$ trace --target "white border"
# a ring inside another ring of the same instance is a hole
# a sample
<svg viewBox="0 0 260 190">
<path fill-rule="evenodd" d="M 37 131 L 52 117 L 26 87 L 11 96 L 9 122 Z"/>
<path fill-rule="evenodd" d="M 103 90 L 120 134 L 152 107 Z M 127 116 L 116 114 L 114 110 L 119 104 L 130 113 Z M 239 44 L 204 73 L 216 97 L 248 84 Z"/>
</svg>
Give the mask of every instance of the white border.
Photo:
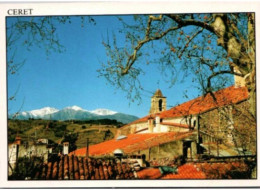
<svg viewBox="0 0 260 190">
<path fill-rule="evenodd" d="M 258 174 L 258 180 L 141 180 L 127 181 L 123 180 L 93 181 L 64 181 L 7 181 L 7 138 L 6 136 L 7 132 L 6 109 L 7 111 L 6 94 L 6 73 L 5 32 L 5 16 L 7 16 L 7 10 L 11 8 L 22 9 L 33 8 L 33 16 L 48 15 L 91 15 L 114 14 L 155 13 L 183 13 L 187 12 L 191 13 L 204 12 L 256 12 L 256 37 L 259 37 L 260 15 L 259 17 L 260 3 L 258 2 L 242 1 L 236 2 L 232 1 L 226 2 L 206 2 L 204 1 L 199 3 L 195 2 L 170 2 L 166 1 L 160 2 L 148 1 L 138 2 L 115 2 L 101 1 L 99 2 L 81 2 L 73 3 L 69 2 L 63 3 L 11 3 L 8 4 L 0 3 L 0 70 L 0 93 L 0 125 L 1 129 L 0 136 L 0 142 L 1 146 L 0 151 L 0 187 L 38 187 L 36 188 L 51 187 L 71 188 L 80 187 L 253 187 L 260 186 L 259 173 Z M 258 39 L 256 39 L 257 49 L 257 53 L 259 53 L 259 46 Z M 259 94 L 259 85 L 257 85 L 257 94 Z M 259 60 L 259 55 L 257 58 L 257 64 Z M 258 129 L 257 131 L 259 137 L 260 137 Z M 257 126 L 259 126 L 259 122 L 257 122 Z M 257 66 L 257 73 L 259 69 Z M 259 151 L 259 144 L 258 146 L 258 153 Z M 259 110 L 257 115 L 259 115 Z M 259 78 L 258 74 L 257 79 Z"/>
</svg>

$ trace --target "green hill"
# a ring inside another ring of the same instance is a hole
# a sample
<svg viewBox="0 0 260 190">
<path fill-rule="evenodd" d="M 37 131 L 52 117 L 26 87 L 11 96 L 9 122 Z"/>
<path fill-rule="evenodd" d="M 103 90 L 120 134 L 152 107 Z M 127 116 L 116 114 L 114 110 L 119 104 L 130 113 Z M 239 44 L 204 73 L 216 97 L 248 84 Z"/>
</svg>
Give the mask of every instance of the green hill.
<svg viewBox="0 0 260 190">
<path fill-rule="evenodd" d="M 61 143 L 65 135 L 72 134 L 76 134 L 77 136 L 76 144 L 77 148 L 80 148 L 86 146 L 86 142 L 88 137 L 90 144 L 96 144 L 108 140 L 113 139 L 119 126 L 120 128 L 123 124 L 114 120 L 107 119 L 84 121 L 53 121 L 37 119 L 32 119 L 30 120 L 8 120 L 8 142 L 10 143 L 14 142 L 16 136 L 20 136 L 23 141 L 32 141 L 36 140 L 40 138 L 46 138 L 58 144 Z"/>
</svg>

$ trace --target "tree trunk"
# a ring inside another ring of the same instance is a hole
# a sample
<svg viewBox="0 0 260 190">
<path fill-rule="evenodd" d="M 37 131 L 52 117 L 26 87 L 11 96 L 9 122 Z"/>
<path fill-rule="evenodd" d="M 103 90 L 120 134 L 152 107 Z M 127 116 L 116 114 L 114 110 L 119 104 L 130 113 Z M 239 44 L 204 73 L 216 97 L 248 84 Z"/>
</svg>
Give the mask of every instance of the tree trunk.
<svg viewBox="0 0 260 190">
<path fill-rule="evenodd" d="M 254 13 L 248 13 L 247 32 L 247 38 L 244 38 L 242 34 L 239 30 L 238 26 L 230 22 L 225 14 L 217 14 L 213 15 L 215 20 L 212 24 L 215 33 L 218 37 L 218 45 L 223 47 L 227 52 L 229 57 L 232 58 L 233 63 L 230 63 L 230 67 L 232 68 L 236 67 L 243 76 L 244 76 L 245 84 L 248 89 L 249 96 L 250 110 L 249 110 L 254 117 L 256 117 L 256 80 L 255 75 L 256 71 L 255 58 L 255 17 Z"/>
<path fill-rule="evenodd" d="M 249 50 L 248 52 L 250 57 L 252 61 L 252 65 L 251 72 L 249 76 L 247 81 L 246 81 L 250 97 L 249 99 L 250 105 L 250 111 L 254 117 L 255 119 L 256 117 L 256 69 L 255 50 L 255 15 L 254 13 L 250 13 L 249 15 L 248 13 L 248 36 Z"/>
</svg>

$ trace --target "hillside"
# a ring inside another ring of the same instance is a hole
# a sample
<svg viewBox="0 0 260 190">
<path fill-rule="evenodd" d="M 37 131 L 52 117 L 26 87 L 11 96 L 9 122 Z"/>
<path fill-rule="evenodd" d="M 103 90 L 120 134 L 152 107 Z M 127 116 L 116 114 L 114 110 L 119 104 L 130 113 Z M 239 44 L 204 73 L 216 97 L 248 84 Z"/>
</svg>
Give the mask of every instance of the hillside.
<svg viewBox="0 0 260 190">
<path fill-rule="evenodd" d="M 114 120 L 107 119 L 84 121 L 54 121 L 38 119 L 31 119 L 29 120 L 8 120 L 8 142 L 12 143 L 17 135 L 21 137 L 25 141 L 31 141 L 36 140 L 40 138 L 47 138 L 52 141 L 59 144 L 63 139 L 65 134 L 76 134 L 77 136 L 76 144 L 77 148 L 81 148 L 87 145 L 86 144 L 87 138 L 89 138 L 89 144 L 96 144 L 114 138 L 118 127 L 122 126 L 123 124 Z"/>
</svg>

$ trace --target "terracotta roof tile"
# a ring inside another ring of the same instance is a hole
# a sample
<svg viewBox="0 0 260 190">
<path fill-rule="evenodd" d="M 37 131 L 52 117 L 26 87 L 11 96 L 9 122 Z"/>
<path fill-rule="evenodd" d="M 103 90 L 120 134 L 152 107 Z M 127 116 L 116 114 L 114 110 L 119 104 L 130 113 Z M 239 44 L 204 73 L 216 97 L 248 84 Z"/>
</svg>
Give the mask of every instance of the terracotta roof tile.
<svg viewBox="0 0 260 190">
<path fill-rule="evenodd" d="M 168 174 L 162 177 L 161 179 L 205 179 L 206 177 L 206 176 L 203 172 L 198 170 L 193 164 L 185 164 L 179 167 L 178 168 L 178 173 L 176 174 Z"/>
<path fill-rule="evenodd" d="M 89 155 L 93 156 L 104 155 L 113 153 L 113 151 L 117 149 L 121 149 L 126 153 L 131 153 L 140 150 L 146 149 L 152 146 L 155 146 L 159 144 L 163 144 L 169 142 L 182 139 L 189 136 L 193 134 L 193 132 L 169 132 L 167 133 L 158 133 L 136 134 L 129 134 L 126 139 L 118 140 L 113 139 L 108 141 L 107 141 L 94 145 L 89 146 Z M 82 148 L 74 151 L 69 154 L 71 155 L 84 156 L 86 153 L 86 148 Z"/>
<path fill-rule="evenodd" d="M 248 171 L 248 167 L 242 160 L 240 161 L 225 162 L 217 163 L 197 163 L 196 166 L 200 171 L 203 171 L 208 179 L 214 179 L 229 178 L 233 178 L 234 176 L 230 175 L 233 173 L 229 171 L 244 172 Z"/>
<path fill-rule="evenodd" d="M 161 112 L 160 117 L 163 118 L 174 117 L 178 117 L 193 114 L 197 114 L 205 112 L 214 108 L 223 106 L 240 102 L 247 99 L 248 97 L 248 92 L 246 87 L 240 88 L 236 88 L 233 86 L 226 88 L 218 91 L 214 93 L 215 99 L 216 97 L 216 101 L 214 101 L 213 97 L 209 94 L 207 94 L 204 98 L 203 96 L 189 101 L 163 112 Z"/>
<path fill-rule="evenodd" d="M 179 167 L 178 168 L 177 173 L 162 174 L 159 169 L 160 168 L 147 168 L 137 172 L 137 174 L 138 178 L 143 179 L 204 179 L 206 178 L 205 174 L 201 171 L 200 171 L 192 164 L 185 164 Z"/>
<path fill-rule="evenodd" d="M 126 163 L 122 163 L 120 162 L 116 163 L 113 159 L 106 161 L 99 159 L 98 160 L 94 159 L 88 159 L 81 157 L 64 155 L 53 161 L 51 161 L 46 164 L 38 165 L 34 176 L 32 176 L 32 179 L 43 180 L 87 180 L 94 179 L 98 180 L 111 179 L 135 179 L 132 168 Z"/>
<path fill-rule="evenodd" d="M 134 168 L 127 163 L 117 162 L 114 158 L 110 158 L 110 160 L 92 159 L 94 158 L 89 159 L 81 157 L 64 155 L 55 160 L 46 164 L 38 165 L 35 170 L 32 174 L 32 179 L 41 180 L 93 180 L 126 179 L 134 179 Z M 182 165 L 178 167 L 177 173 L 172 173 L 162 174 L 159 168 L 145 168 L 137 172 L 137 178 L 142 179 L 209 179 L 235 178 L 230 171 L 243 172 L 248 172 L 248 166 L 242 161 L 228 161 L 230 162 L 212 163 L 189 163 Z M 72 163 L 72 168 L 74 168 L 71 173 L 68 169 L 67 164 Z M 68 161 L 73 159 L 73 162 Z"/>
<path fill-rule="evenodd" d="M 161 177 L 162 175 L 159 169 L 157 168 L 148 168 L 141 170 L 137 172 L 137 175 L 139 179 L 157 179 Z"/>
<path fill-rule="evenodd" d="M 216 101 L 215 102 L 213 98 L 209 93 L 205 96 L 206 97 L 202 96 L 181 104 L 170 109 L 162 112 L 160 113 L 148 115 L 144 117 L 134 121 L 122 127 L 123 128 L 127 127 L 127 126 L 139 123 L 145 122 L 150 118 L 156 118 L 154 117 L 159 114 L 160 118 L 171 118 L 184 116 L 192 114 L 197 114 L 202 113 L 208 111 L 217 107 L 225 106 L 226 105 L 238 103 L 247 99 L 248 99 L 248 91 L 246 87 L 242 87 L 238 88 L 231 86 L 224 89 L 222 89 L 216 92 L 214 92 L 214 95 L 216 99 Z"/>
<path fill-rule="evenodd" d="M 174 173 L 162 174 L 158 168 L 147 168 L 137 172 L 138 178 L 143 179 L 207 179 L 218 179 L 229 178 L 231 179 L 235 177 L 231 175 L 233 173 L 229 171 L 244 172 L 248 171 L 248 166 L 242 161 L 230 161 L 232 162 L 210 163 L 205 162 L 203 163 L 189 163 L 178 167 L 177 173 Z"/>
</svg>

